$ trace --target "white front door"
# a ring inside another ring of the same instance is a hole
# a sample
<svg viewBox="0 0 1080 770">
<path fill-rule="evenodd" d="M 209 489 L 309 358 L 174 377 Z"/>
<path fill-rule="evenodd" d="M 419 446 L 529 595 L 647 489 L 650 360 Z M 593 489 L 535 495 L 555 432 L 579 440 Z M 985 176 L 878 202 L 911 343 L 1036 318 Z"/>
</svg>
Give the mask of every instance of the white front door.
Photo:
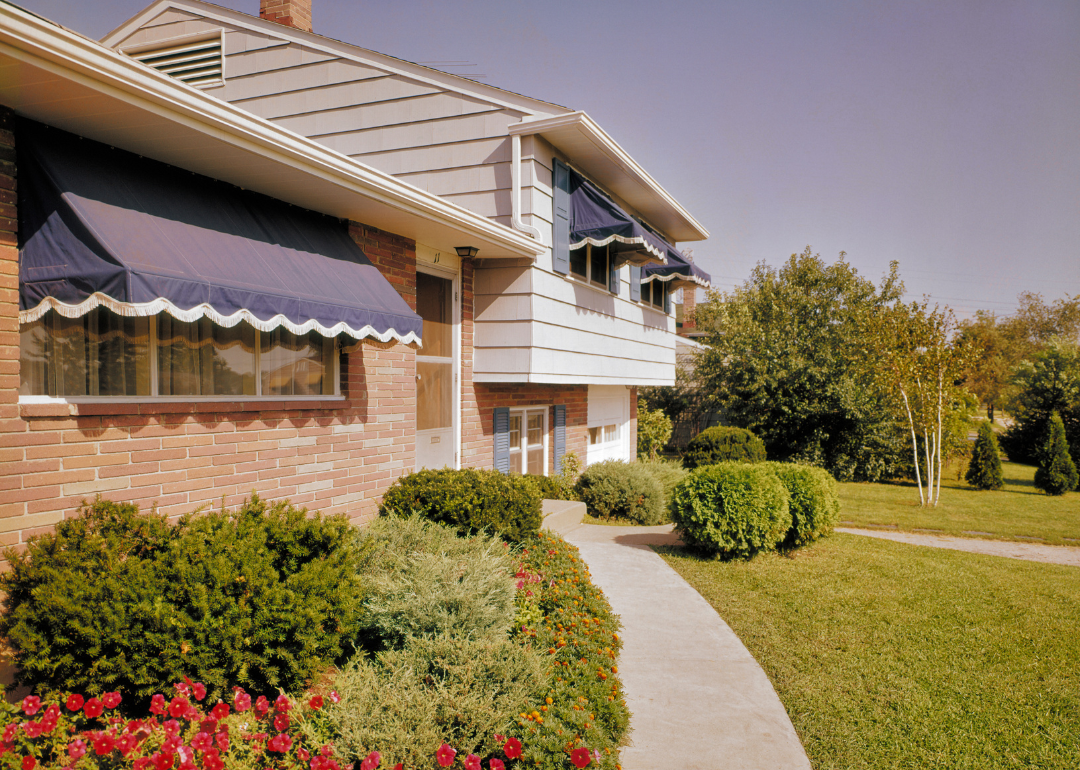
<svg viewBox="0 0 1080 770">
<path fill-rule="evenodd" d="M 417 312 L 423 320 L 423 346 L 416 358 L 416 469 L 431 468 L 456 467 L 456 380 L 455 375 L 456 321 L 454 279 L 417 272 Z"/>
</svg>

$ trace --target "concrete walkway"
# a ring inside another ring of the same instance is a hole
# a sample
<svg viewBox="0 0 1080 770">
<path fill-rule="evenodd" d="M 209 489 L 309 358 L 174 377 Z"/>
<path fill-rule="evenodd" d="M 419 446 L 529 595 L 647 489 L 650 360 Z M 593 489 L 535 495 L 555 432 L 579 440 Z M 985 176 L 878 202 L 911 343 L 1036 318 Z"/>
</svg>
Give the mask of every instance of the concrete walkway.
<svg viewBox="0 0 1080 770">
<path fill-rule="evenodd" d="M 583 525 L 562 534 L 565 539 L 579 547 L 594 581 L 603 590 L 624 627 L 619 669 L 632 718 L 630 744 L 620 752 L 623 770 L 675 769 L 686 770 L 809 770 L 810 764 L 786 712 L 766 675 L 725 622 L 701 596 L 649 548 L 649 544 L 678 544 L 670 525 L 655 527 L 624 527 Z"/>
<path fill-rule="evenodd" d="M 863 529 L 839 527 L 834 531 L 931 547 L 949 549 L 1016 559 L 1076 566 L 1080 566 L 1080 547 L 1062 546 L 973 538 L 896 531 Z"/>
</svg>

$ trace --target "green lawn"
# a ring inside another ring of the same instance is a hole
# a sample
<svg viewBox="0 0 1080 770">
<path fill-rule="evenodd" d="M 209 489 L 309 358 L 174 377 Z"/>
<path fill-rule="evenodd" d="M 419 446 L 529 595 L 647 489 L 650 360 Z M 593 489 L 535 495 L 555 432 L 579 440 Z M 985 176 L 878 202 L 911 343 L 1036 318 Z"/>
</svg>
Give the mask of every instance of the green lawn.
<svg viewBox="0 0 1080 770">
<path fill-rule="evenodd" d="M 743 563 L 702 560 L 677 549 L 657 548 L 667 561 L 717 609 L 769 675 L 816 769 L 903 768 L 1080 768 L 1080 569 L 914 546 L 838 533 L 789 557 L 772 554 Z"/>
<path fill-rule="evenodd" d="M 940 504 L 935 508 L 920 508 L 918 490 L 913 483 L 894 484 L 840 483 L 841 519 L 845 525 L 864 526 L 889 526 L 904 530 L 929 529 L 952 535 L 1009 539 L 1039 538 L 1049 543 L 1080 546 L 1080 493 L 1076 492 L 1052 498 L 1033 486 L 1035 467 L 1010 463 L 1002 463 L 1007 486 L 1002 490 L 989 492 L 976 490 L 957 480 L 955 469 L 946 472 L 942 480 Z"/>
</svg>

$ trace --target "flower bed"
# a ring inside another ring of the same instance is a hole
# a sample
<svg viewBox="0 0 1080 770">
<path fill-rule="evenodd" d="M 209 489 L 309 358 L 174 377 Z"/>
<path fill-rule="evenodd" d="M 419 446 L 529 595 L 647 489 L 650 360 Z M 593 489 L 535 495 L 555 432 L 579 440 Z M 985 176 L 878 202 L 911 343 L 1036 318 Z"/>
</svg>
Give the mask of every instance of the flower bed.
<svg viewBox="0 0 1080 770">
<path fill-rule="evenodd" d="M 525 643 L 533 643 L 548 651 L 552 664 L 547 682 L 537 695 L 533 710 L 519 714 L 518 727 L 522 735 L 526 765 L 542 768 L 563 768 L 584 748 L 598 767 L 618 769 L 618 751 L 629 725 L 629 711 L 623 698 L 617 665 L 620 623 L 600 589 L 591 582 L 588 568 L 579 556 L 578 549 L 553 534 L 542 533 L 522 551 L 518 582 L 518 625 L 514 636 Z"/>
</svg>

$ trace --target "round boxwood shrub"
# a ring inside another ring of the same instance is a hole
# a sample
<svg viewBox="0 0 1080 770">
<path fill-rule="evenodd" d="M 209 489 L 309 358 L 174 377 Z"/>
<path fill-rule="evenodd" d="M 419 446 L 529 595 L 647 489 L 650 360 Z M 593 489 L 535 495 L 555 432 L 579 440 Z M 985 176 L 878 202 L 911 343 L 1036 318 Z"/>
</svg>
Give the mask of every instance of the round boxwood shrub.
<svg viewBox="0 0 1080 770">
<path fill-rule="evenodd" d="M 714 426 L 703 431 L 690 441 L 683 456 L 683 463 L 689 469 L 728 461 L 752 463 L 763 462 L 766 458 L 766 452 L 763 442 L 749 430 L 734 427 Z"/>
<path fill-rule="evenodd" d="M 624 519 L 643 525 L 655 525 L 663 522 L 665 517 L 663 488 L 652 474 L 643 471 L 639 465 L 622 461 L 609 460 L 588 466 L 579 479 L 575 488 L 578 498 L 586 504 L 589 514 L 599 519 Z"/>
<path fill-rule="evenodd" d="M 236 684 L 255 692 L 301 689 L 322 667 L 342 662 L 352 650 L 363 594 L 358 572 L 363 550 L 355 531 L 343 517 L 324 518 L 281 502 L 269 507 L 255 496 L 238 511 L 186 516 L 171 527 L 164 517 L 100 499 L 57 525 L 55 531 L 31 539 L 24 553 L 6 552 L 12 569 L 0 577 L 0 586 L 7 595 L 0 631 L 13 645 L 19 683 L 37 689 L 83 692 L 116 690 L 138 702 L 188 676 L 205 684 L 212 697 L 225 696 Z"/>
<path fill-rule="evenodd" d="M 791 463 L 771 462 L 764 464 L 775 473 L 788 492 L 792 525 L 783 541 L 783 546 L 788 548 L 806 545 L 831 532 L 839 520 L 840 505 L 836 480 L 828 471 L 821 468 Z"/>
<path fill-rule="evenodd" d="M 443 469 L 420 471 L 401 477 L 385 493 L 380 509 L 380 515 L 420 515 L 427 519 L 450 525 L 463 534 L 481 530 L 499 534 L 511 541 L 519 541 L 538 531 L 542 521 L 540 498 L 533 484 L 518 476 L 507 475 L 494 470 Z"/>
<path fill-rule="evenodd" d="M 792 525 L 788 491 L 774 472 L 765 465 L 728 462 L 697 468 L 675 488 L 671 505 L 671 514 L 676 530 L 687 545 L 706 553 L 729 557 L 748 557 L 760 551 L 772 550 L 785 538 Z"/>
<path fill-rule="evenodd" d="M 971 460 L 965 475 L 966 481 L 977 489 L 988 490 L 998 490 L 1004 486 L 1004 481 L 999 448 L 996 436 L 989 422 L 985 421 L 980 424 L 977 439 L 974 446 Z"/>
</svg>

